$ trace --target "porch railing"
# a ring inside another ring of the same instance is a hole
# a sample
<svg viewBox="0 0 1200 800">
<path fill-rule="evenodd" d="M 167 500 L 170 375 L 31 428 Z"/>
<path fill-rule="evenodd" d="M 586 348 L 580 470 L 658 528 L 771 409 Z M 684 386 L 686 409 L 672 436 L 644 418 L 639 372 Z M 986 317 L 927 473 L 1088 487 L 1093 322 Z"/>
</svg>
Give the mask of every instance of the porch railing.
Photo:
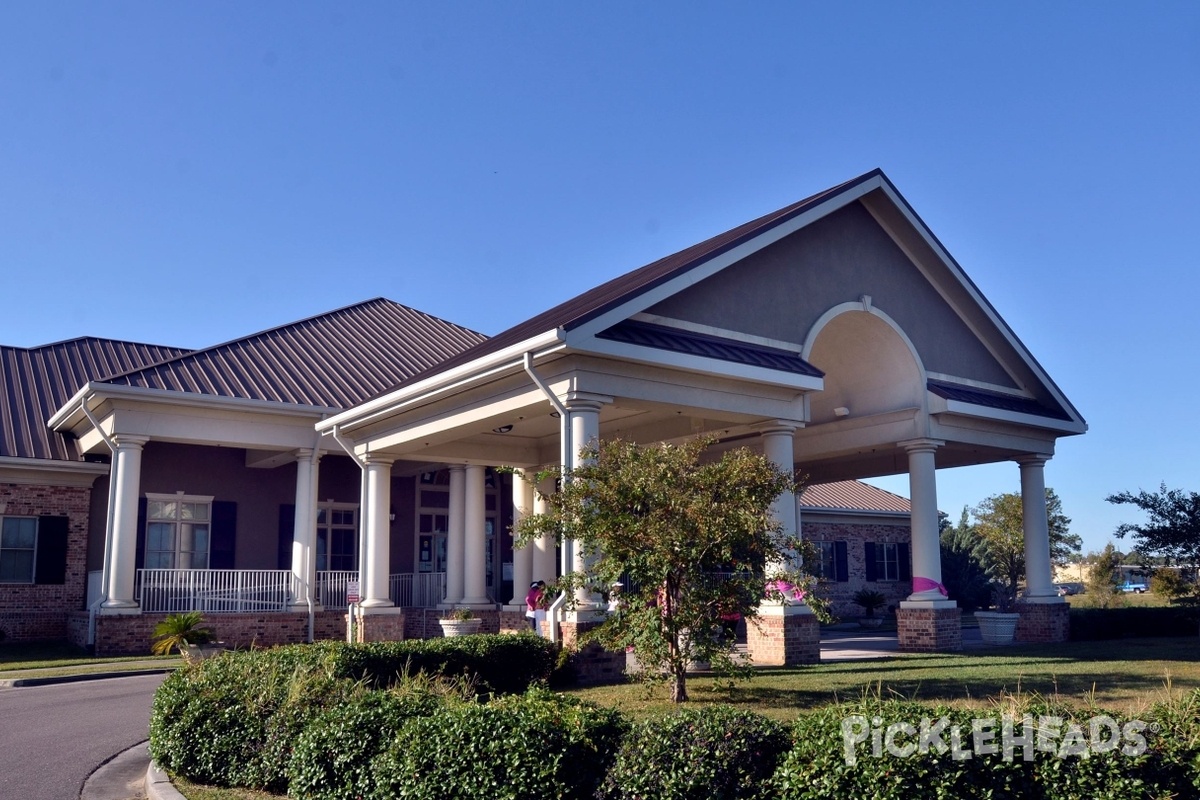
<svg viewBox="0 0 1200 800">
<path fill-rule="evenodd" d="M 136 596 L 142 611 L 156 613 L 179 613 L 191 611 L 210 613 L 248 613 L 281 612 L 287 610 L 293 598 L 304 598 L 303 587 L 294 586 L 289 570 L 210 570 L 142 569 L 137 572 Z M 389 576 L 389 597 L 398 607 L 436 607 L 445 595 L 445 573 L 402 573 Z M 325 609 L 346 609 L 348 583 L 358 577 L 357 571 L 322 571 L 317 573 L 315 599 Z"/>
<path fill-rule="evenodd" d="M 142 612 L 160 612 L 177 613 L 191 611 L 210 613 L 280 612 L 285 610 L 292 596 L 292 573 L 287 570 L 210 570 L 143 569 L 138 571 L 136 594 Z"/>
<path fill-rule="evenodd" d="M 397 606 L 427 608 L 436 607 L 445 597 L 445 573 L 402 573 L 389 576 L 389 596 Z"/>
</svg>

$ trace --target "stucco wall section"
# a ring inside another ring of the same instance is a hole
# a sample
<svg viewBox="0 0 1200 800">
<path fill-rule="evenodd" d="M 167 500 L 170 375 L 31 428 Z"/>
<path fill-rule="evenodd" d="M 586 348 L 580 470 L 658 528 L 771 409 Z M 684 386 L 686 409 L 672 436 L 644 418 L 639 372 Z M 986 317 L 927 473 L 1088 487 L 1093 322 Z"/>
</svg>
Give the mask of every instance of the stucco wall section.
<svg viewBox="0 0 1200 800">
<path fill-rule="evenodd" d="M 893 318 L 913 341 L 927 370 L 1012 387 L 1009 375 L 926 278 L 860 203 L 855 202 L 754 254 L 744 260 L 648 309 L 649 313 L 802 345 L 818 317 L 834 306 L 870 295 L 875 306 Z"/>
<path fill-rule="evenodd" d="M 0 505 L 6 506 L 5 515 L 20 516 L 64 516 L 68 518 L 66 570 L 63 584 L 22 584 L 0 583 L 0 629 L 9 641 L 62 639 L 67 637 L 66 613 L 84 608 L 87 578 L 86 565 L 88 520 L 91 488 L 46 486 L 0 483 Z"/>
</svg>

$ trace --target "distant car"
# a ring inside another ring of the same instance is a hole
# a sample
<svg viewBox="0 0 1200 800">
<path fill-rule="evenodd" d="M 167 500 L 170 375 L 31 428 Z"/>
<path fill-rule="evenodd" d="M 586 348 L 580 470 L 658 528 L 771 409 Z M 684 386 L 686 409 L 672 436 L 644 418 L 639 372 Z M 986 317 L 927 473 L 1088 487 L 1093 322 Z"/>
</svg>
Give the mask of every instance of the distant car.
<svg viewBox="0 0 1200 800">
<path fill-rule="evenodd" d="M 1147 591 L 1147 587 L 1146 583 L 1126 581 L 1120 587 L 1121 591 L 1128 593 L 1144 593 Z"/>
<path fill-rule="evenodd" d="M 1084 593 L 1084 584 L 1077 582 L 1064 582 L 1055 584 L 1059 596 L 1072 596 Z"/>
</svg>

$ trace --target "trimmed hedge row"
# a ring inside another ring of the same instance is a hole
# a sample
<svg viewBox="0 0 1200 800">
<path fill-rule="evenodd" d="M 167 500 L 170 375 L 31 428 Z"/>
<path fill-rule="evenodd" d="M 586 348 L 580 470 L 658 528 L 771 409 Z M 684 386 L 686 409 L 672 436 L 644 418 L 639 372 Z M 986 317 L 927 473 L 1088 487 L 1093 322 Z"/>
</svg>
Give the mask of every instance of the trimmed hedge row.
<svg viewBox="0 0 1200 800">
<path fill-rule="evenodd" d="M 1071 608 L 1070 613 L 1070 636 L 1071 640 L 1088 641 L 1144 637 L 1196 636 L 1199 630 L 1196 610 L 1177 606 L 1155 607 L 1097 608 Z"/>
<path fill-rule="evenodd" d="M 374 645 L 357 648 L 322 647 L 226 654 L 170 675 L 155 698 L 151 727 L 151 754 L 165 769 L 201 783 L 269 789 L 299 800 L 414 798 L 592 798 L 603 800 L 746 798 L 900 800 L 915 796 L 943 798 L 1103 798 L 1129 800 L 1200 796 L 1200 690 L 1150 708 L 1137 719 L 1012 698 L 988 709 L 966 710 L 902 701 L 872 699 L 828 707 L 784 726 L 752 713 L 726 706 L 691 707 L 677 714 L 630 724 L 618 713 L 534 686 L 521 695 L 498 695 L 487 701 L 468 692 L 453 692 L 411 671 L 365 673 L 363 665 L 390 664 Z M 459 664 L 449 656 L 436 663 Z"/>
</svg>

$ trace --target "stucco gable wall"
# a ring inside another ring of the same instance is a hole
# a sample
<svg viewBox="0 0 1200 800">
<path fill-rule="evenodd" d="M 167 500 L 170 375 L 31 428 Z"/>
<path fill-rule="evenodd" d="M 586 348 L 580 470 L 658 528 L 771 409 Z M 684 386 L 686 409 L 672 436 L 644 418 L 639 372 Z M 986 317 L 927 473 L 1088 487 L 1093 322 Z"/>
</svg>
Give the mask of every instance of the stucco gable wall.
<svg viewBox="0 0 1200 800">
<path fill-rule="evenodd" d="M 914 343 L 928 371 L 1016 388 L 1013 380 L 863 206 L 856 202 L 757 252 L 746 259 L 648 309 L 648 313 L 799 344 L 804 342 L 813 324 L 831 307 L 870 295 L 873 305 L 894 319 Z"/>
</svg>

